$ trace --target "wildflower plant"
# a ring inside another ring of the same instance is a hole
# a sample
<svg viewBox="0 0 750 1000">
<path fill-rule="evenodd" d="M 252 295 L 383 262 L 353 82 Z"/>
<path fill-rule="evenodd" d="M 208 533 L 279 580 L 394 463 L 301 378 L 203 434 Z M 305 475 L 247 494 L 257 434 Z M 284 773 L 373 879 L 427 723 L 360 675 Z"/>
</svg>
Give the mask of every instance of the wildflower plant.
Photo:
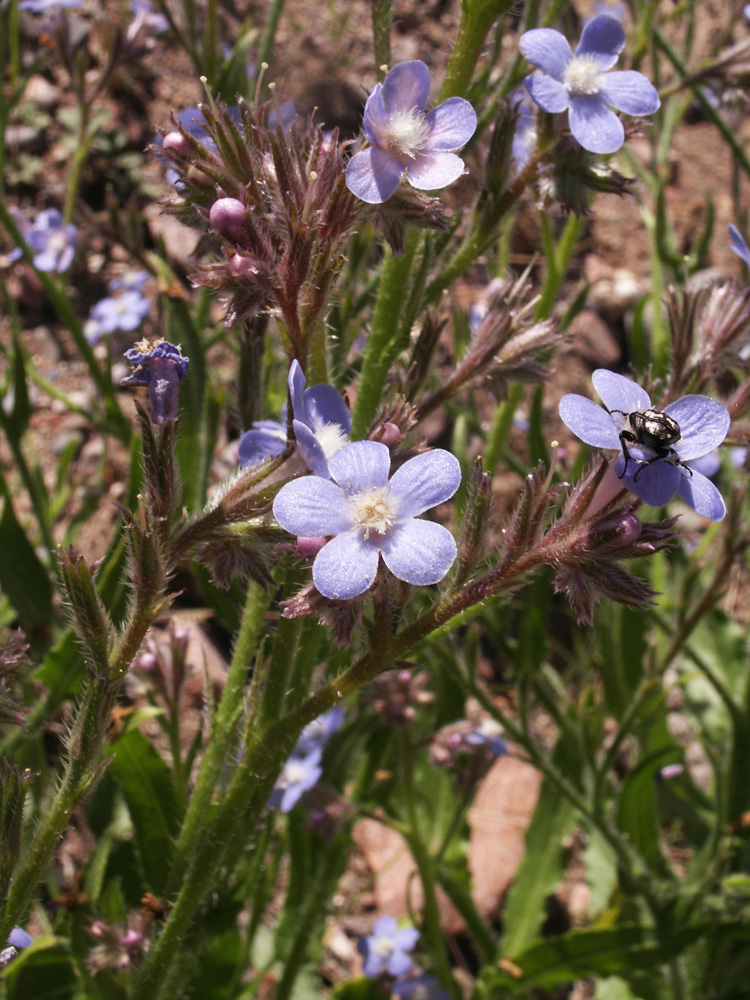
<svg viewBox="0 0 750 1000">
<path fill-rule="evenodd" d="M 742 184 L 714 183 L 701 232 L 673 222 L 697 136 L 750 177 L 746 152 L 703 83 L 733 91 L 750 44 L 733 21 L 699 33 L 691 4 L 675 19 L 659 5 L 631 4 L 622 20 L 601 12 L 579 25 L 572 4 L 465 1 L 437 44 L 384 0 L 372 0 L 373 47 L 352 18 L 315 25 L 333 80 L 317 80 L 309 44 L 280 2 L 241 21 L 231 3 L 46 4 L 0 3 L 3 321 L 0 325 L 0 930 L 3 998 L 229 999 L 525 997 L 594 989 L 600 996 L 742 997 L 749 972 L 747 626 L 750 408 L 750 304 Z M 638 250 L 602 239 L 601 218 L 639 228 Z M 180 79 L 169 110 L 153 95 L 164 64 Z M 718 238 L 711 229 L 733 197 L 736 227 Z M 601 274 L 629 268 L 627 299 Z M 311 79 L 290 95 L 292 59 Z"/>
</svg>

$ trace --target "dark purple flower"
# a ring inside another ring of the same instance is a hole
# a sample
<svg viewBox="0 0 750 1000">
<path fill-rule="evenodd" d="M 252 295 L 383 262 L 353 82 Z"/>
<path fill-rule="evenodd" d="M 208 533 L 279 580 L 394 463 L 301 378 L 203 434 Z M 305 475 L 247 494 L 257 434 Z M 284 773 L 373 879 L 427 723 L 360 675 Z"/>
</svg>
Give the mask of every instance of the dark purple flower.
<svg viewBox="0 0 750 1000">
<path fill-rule="evenodd" d="M 364 958 L 363 971 L 366 977 L 375 978 L 385 970 L 392 977 L 408 974 L 413 964 L 413 959 L 409 954 L 416 946 L 420 937 L 419 932 L 413 927 L 399 929 L 396 918 L 386 916 L 380 918 L 375 922 L 372 935 L 358 941 L 358 951 Z"/>
<path fill-rule="evenodd" d="M 151 342 L 146 340 L 139 343 L 133 348 L 125 352 L 125 356 L 134 368 L 133 373 L 122 381 L 122 385 L 148 386 L 151 405 L 151 418 L 154 424 L 164 424 L 176 420 L 179 384 L 186 378 L 189 366 L 189 358 L 182 356 L 179 348 L 166 341 Z"/>
<path fill-rule="evenodd" d="M 607 72 L 616 63 L 625 43 L 625 33 L 619 21 L 607 15 L 598 15 L 585 24 L 580 41 L 574 53 L 565 37 L 556 30 L 545 28 L 534 29 L 523 34 L 519 42 L 520 49 L 525 58 L 543 72 L 526 77 L 525 85 L 533 101 L 545 111 L 552 113 L 568 111 L 571 132 L 580 145 L 591 152 L 603 154 L 615 152 L 624 144 L 624 126 L 611 108 L 633 115 L 651 115 L 659 109 L 660 101 L 657 91 L 643 75 L 636 71 Z"/>
<path fill-rule="evenodd" d="M 344 710 L 340 706 L 336 706 L 307 725 L 303 730 L 298 740 L 295 753 L 306 753 L 316 748 L 323 748 L 330 738 L 343 725 L 345 718 Z"/>
<path fill-rule="evenodd" d="M 73 259 L 77 238 L 77 227 L 71 224 L 65 224 L 62 214 L 56 209 L 48 209 L 39 213 L 31 227 L 24 236 L 30 248 L 34 252 L 33 264 L 40 271 L 62 273 L 68 269 Z"/>
<path fill-rule="evenodd" d="M 315 475 L 329 478 L 328 459 L 346 443 L 351 429 L 351 414 L 340 394 L 334 387 L 322 382 L 305 389 L 306 381 L 299 362 L 295 360 L 290 367 L 288 383 L 292 404 L 294 432 L 301 455 Z M 238 455 L 241 466 L 247 467 L 282 453 L 286 444 L 286 412 L 282 414 L 283 423 L 272 421 L 260 421 L 253 424 L 253 428 L 243 435 L 238 446 Z"/>
<path fill-rule="evenodd" d="M 95 343 L 104 335 L 109 335 L 119 331 L 131 332 L 137 329 L 150 310 L 150 302 L 137 291 L 132 290 L 115 297 L 107 297 L 99 301 L 92 307 L 89 320 L 86 324 L 84 331 L 89 344 Z"/>
<path fill-rule="evenodd" d="M 476 128 L 477 116 L 469 102 L 459 97 L 450 98 L 428 113 L 424 111 L 429 92 L 429 70 L 423 62 L 416 60 L 399 64 L 390 70 L 382 84 L 377 84 L 365 104 L 363 127 L 365 136 L 372 146 L 354 155 L 347 166 L 346 181 L 350 191 L 357 197 L 370 204 L 379 204 L 388 200 L 397 190 L 404 172 L 409 183 L 419 190 L 436 190 L 453 182 L 463 173 L 464 163 L 455 153 L 469 141 Z"/>
<path fill-rule="evenodd" d="M 285 764 L 268 802 L 269 808 L 279 808 L 281 812 L 286 813 L 291 811 L 305 792 L 314 787 L 322 775 L 321 765 L 322 747 L 316 747 L 305 756 L 296 753 L 292 754 Z"/>
<path fill-rule="evenodd" d="M 417 519 L 418 515 L 452 497 L 461 481 L 460 465 L 452 453 L 439 449 L 418 455 L 401 466 L 389 481 L 390 455 L 388 448 L 379 442 L 361 441 L 345 445 L 327 461 L 331 480 L 311 475 L 285 484 L 275 498 L 273 508 L 276 519 L 284 529 L 298 536 L 333 536 L 316 557 L 313 566 L 313 584 L 323 596 L 340 601 L 363 594 L 374 583 L 380 555 L 394 576 L 410 584 L 431 585 L 443 579 L 456 558 L 456 543 L 449 530 L 436 523 Z"/>
<path fill-rule="evenodd" d="M 735 225 L 730 224 L 728 228 L 730 239 L 730 247 L 745 263 L 750 268 L 750 248 Z"/>
<path fill-rule="evenodd" d="M 437 977 L 425 973 L 412 978 L 396 981 L 392 987 L 392 994 L 404 1000 L 450 1000 L 450 993 L 440 985 Z"/>
<path fill-rule="evenodd" d="M 582 396 L 574 394 L 564 395 L 559 404 L 560 419 L 584 442 L 595 447 L 620 450 L 615 466 L 616 473 L 628 489 L 647 504 L 658 507 L 666 505 L 676 493 L 700 514 L 711 520 L 720 520 L 725 516 L 726 508 L 720 493 L 708 478 L 686 464 L 709 453 L 725 439 L 730 423 L 729 413 L 720 402 L 701 395 L 688 395 L 667 406 L 663 411 L 653 410 L 648 393 L 631 380 L 602 368 L 593 373 L 592 380 L 605 408 Z M 670 441 L 661 442 L 654 437 L 638 437 L 636 430 L 642 422 L 631 420 L 632 414 L 652 415 L 654 430 L 669 430 Z"/>
</svg>

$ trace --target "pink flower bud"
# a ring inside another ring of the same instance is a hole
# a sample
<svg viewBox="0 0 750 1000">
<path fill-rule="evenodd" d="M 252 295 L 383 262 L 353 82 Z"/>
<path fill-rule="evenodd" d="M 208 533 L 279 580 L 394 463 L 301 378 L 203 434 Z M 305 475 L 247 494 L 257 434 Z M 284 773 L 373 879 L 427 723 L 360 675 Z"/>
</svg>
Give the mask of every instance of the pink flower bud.
<svg viewBox="0 0 750 1000">
<path fill-rule="evenodd" d="M 251 256 L 238 253 L 235 253 L 229 262 L 229 271 L 233 277 L 241 279 L 256 276 L 259 272 Z"/>
<path fill-rule="evenodd" d="M 245 206 L 236 198 L 223 198 L 215 201 L 210 210 L 209 220 L 212 227 L 220 233 L 235 242 L 241 243 L 246 235 Z"/>
<path fill-rule="evenodd" d="M 172 131 L 165 136 L 163 140 L 163 149 L 166 151 L 171 151 L 185 157 L 189 156 L 193 152 L 193 147 L 184 135 L 178 131 Z"/>
<path fill-rule="evenodd" d="M 328 538 L 324 536 L 314 536 L 310 537 L 302 536 L 297 536 L 297 544 L 301 555 L 306 558 L 314 558 L 327 542 Z"/>
</svg>

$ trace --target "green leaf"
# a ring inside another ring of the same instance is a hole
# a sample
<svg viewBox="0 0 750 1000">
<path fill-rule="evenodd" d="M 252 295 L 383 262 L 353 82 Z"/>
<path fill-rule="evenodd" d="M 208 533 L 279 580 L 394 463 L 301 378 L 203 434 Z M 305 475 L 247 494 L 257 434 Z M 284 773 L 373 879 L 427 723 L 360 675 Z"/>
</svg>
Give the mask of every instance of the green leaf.
<svg viewBox="0 0 750 1000">
<path fill-rule="evenodd" d="M 173 785 L 169 767 L 147 739 L 137 730 L 131 730 L 115 743 L 115 756 L 109 768 L 122 789 L 133 824 L 137 846 L 146 880 L 146 889 L 159 896 L 164 890 L 173 852 L 173 845 L 179 825 Z"/>
<path fill-rule="evenodd" d="M 545 779 L 542 784 L 538 801 L 526 833 L 526 846 L 524 856 L 509 894 L 503 913 L 504 934 L 501 945 L 502 955 L 514 957 L 533 942 L 545 917 L 545 901 L 561 881 L 566 867 L 566 858 L 561 843 L 574 825 L 577 814 L 575 809 L 559 790 Z M 569 754 L 562 738 L 554 751 L 558 767 Z"/>
<path fill-rule="evenodd" d="M 22 952 L 3 970 L 3 980 L 8 1000 L 31 1000 L 31 998 L 44 998 L 44 1000 L 66 1000 L 73 997 L 80 986 L 71 957 L 65 948 L 54 938 L 48 937 L 37 940 L 32 947 Z"/>
<path fill-rule="evenodd" d="M 0 489 L 4 495 L 3 513 L 0 519 L 0 536 L 3 540 L 2 557 L 0 561 L 0 587 L 17 612 L 22 626 L 27 629 L 50 624 L 52 617 L 52 589 L 49 577 L 16 517 L 4 483 Z"/>
<path fill-rule="evenodd" d="M 353 979 L 339 985 L 333 990 L 332 997 L 336 1000 L 384 1000 L 385 994 L 380 984 L 375 980 L 362 977 L 357 979 Z"/>
</svg>

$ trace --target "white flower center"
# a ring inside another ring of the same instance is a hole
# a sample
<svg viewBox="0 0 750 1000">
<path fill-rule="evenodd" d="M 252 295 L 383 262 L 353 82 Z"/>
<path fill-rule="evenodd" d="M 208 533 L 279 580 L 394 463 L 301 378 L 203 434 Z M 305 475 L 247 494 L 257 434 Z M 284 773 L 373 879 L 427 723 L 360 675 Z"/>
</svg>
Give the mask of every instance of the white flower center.
<svg viewBox="0 0 750 1000">
<path fill-rule="evenodd" d="M 374 487 L 367 491 L 362 491 L 349 498 L 354 510 L 354 516 L 355 524 L 361 527 L 365 538 L 369 538 L 370 534 L 384 535 L 396 523 L 396 516 L 387 486 L 383 487 Z"/>
<path fill-rule="evenodd" d="M 573 95 L 593 95 L 599 93 L 601 74 L 597 65 L 589 55 L 581 55 L 572 57 L 565 70 L 563 81 L 565 88 Z"/>
<path fill-rule="evenodd" d="M 391 954 L 393 950 L 393 943 L 391 939 L 386 937 L 379 936 L 375 938 L 373 949 L 382 959 L 387 959 Z"/>
<path fill-rule="evenodd" d="M 63 232 L 58 232 L 51 235 L 48 239 L 47 243 L 48 249 L 58 253 L 64 251 L 68 245 L 67 235 Z"/>
<path fill-rule="evenodd" d="M 416 108 L 412 108 L 407 110 L 397 111 L 389 116 L 386 134 L 386 145 L 395 152 L 410 159 L 414 159 L 418 153 L 422 151 L 426 144 L 430 133 L 430 128 L 426 121 L 424 113 Z"/>
<path fill-rule="evenodd" d="M 480 734 L 487 739 L 491 739 L 503 735 L 503 729 L 499 722 L 493 718 L 489 718 L 482 721 L 478 729 Z"/>
<path fill-rule="evenodd" d="M 304 776 L 304 769 L 300 761 L 294 760 L 287 763 L 284 769 L 283 778 L 284 784 L 288 786 L 300 783 Z"/>
<path fill-rule="evenodd" d="M 324 424 L 315 430 L 315 437 L 322 449 L 326 459 L 328 459 L 340 449 L 348 440 L 347 434 L 339 424 L 332 423 L 330 424 Z"/>
</svg>

